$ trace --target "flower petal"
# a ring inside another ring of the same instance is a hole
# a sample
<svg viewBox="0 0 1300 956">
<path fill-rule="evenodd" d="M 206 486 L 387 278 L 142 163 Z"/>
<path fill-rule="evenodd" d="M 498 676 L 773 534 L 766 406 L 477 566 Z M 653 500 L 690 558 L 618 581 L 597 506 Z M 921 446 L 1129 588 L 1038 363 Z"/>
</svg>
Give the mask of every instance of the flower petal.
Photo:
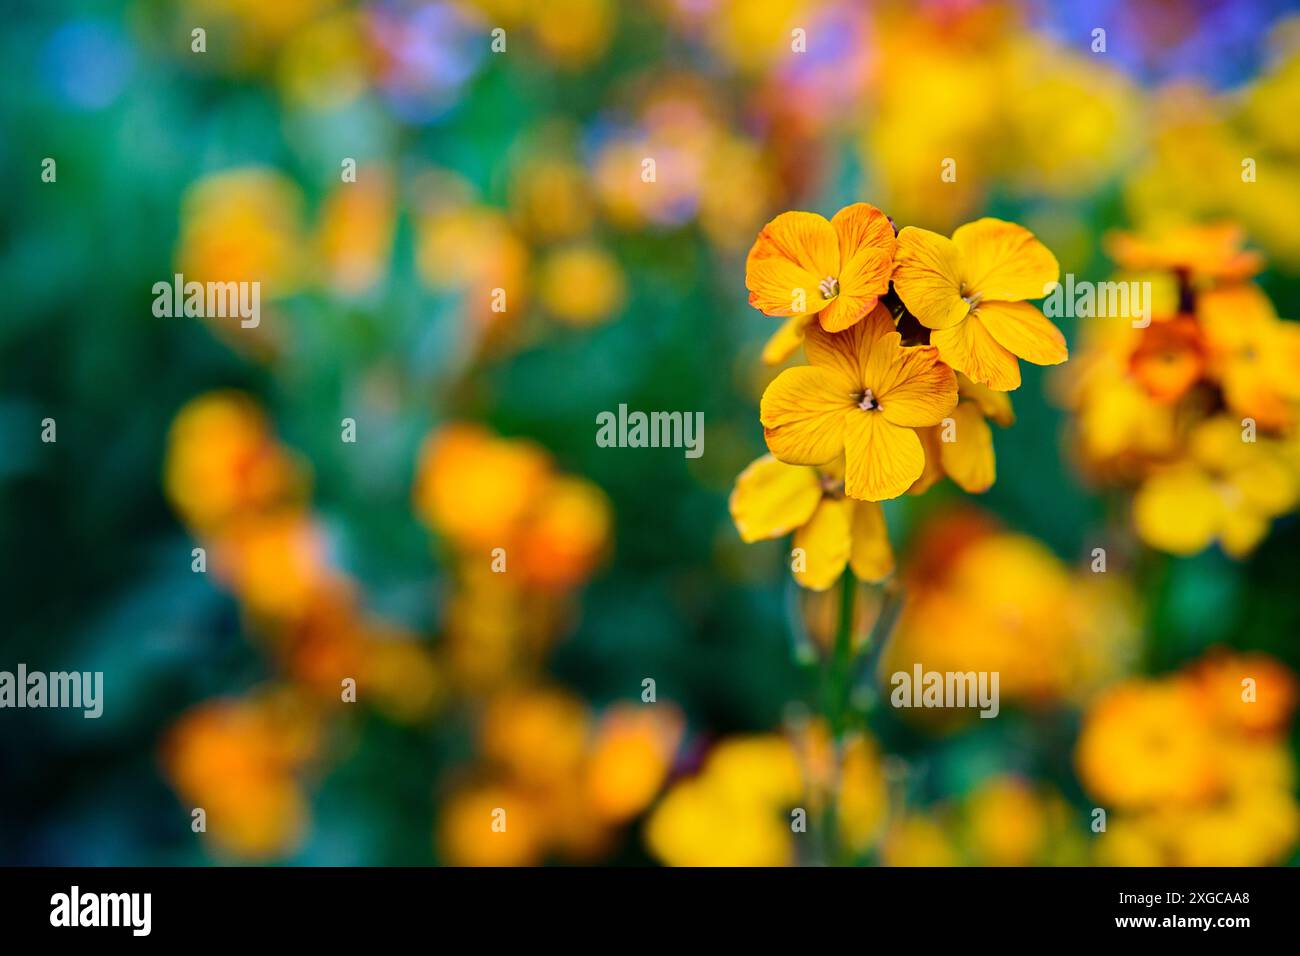
<svg viewBox="0 0 1300 956">
<path fill-rule="evenodd" d="M 1177 468 L 1151 476 L 1137 491 L 1133 505 L 1134 523 L 1140 537 L 1153 547 L 1178 555 L 1191 555 L 1203 550 L 1213 541 L 1221 522 L 1221 500 L 1210 480 L 1195 466 Z"/>
<path fill-rule="evenodd" d="M 974 402 L 962 401 L 952 413 L 954 441 L 940 441 L 939 448 L 943 469 L 956 484 L 968 493 L 982 493 L 992 486 L 996 477 L 996 472 L 992 433 L 979 408 Z"/>
<path fill-rule="evenodd" d="M 838 238 L 832 225 L 821 216 L 806 212 L 787 212 L 776 217 L 763 228 L 749 252 L 746 262 L 746 286 L 750 292 L 749 303 L 768 315 L 779 316 L 819 312 L 827 303 L 818 290 L 819 283 L 828 276 L 837 276 L 840 264 Z"/>
<path fill-rule="evenodd" d="M 1064 335 L 1034 306 L 1025 302 L 987 301 L 980 304 L 973 315 L 1002 346 L 1015 355 L 1038 365 L 1057 365 L 1067 360 L 1068 352 Z"/>
<path fill-rule="evenodd" d="M 921 495 L 944 477 L 941 460 L 940 435 L 941 425 L 915 429 L 921 442 L 925 458 L 925 465 L 922 473 L 908 490 L 909 495 Z"/>
<path fill-rule="evenodd" d="M 860 580 L 878 583 L 894 571 L 895 562 L 882 509 L 878 502 L 858 501 L 853 503 L 854 507 L 851 536 L 852 544 L 849 562 L 855 576 Z"/>
<path fill-rule="evenodd" d="M 830 332 L 840 331 L 858 322 L 876 306 L 880 296 L 889 290 L 896 240 L 892 224 L 884 213 L 870 204 L 858 203 L 842 208 L 831 221 L 839 240 L 841 265 L 838 273 L 839 295 L 820 313 L 819 320 L 823 328 Z"/>
<path fill-rule="evenodd" d="M 894 286 L 909 311 L 925 326 L 932 329 L 949 328 L 961 321 L 970 311 L 969 303 L 962 298 L 962 267 L 960 251 L 952 241 L 936 233 L 914 227 L 906 227 L 898 234 L 893 275 Z"/>
<path fill-rule="evenodd" d="M 760 402 L 760 416 L 769 450 L 783 462 L 798 465 L 821 465 L 838 457 L 844 448 L 844 414 L 854 407 L 853 396 L 844 390 L 843 382 L 832 372 L 812 366 L 799 366 L 782 371 L 767 387 Z"/>
<path fill-rule="evenodd" d="M 911 427 L 929 426 L 938 423 L 953 409 L 958 399 L 957 383 L 954 371 L 940 360 L 938 350 L 932 346 L 917 346 L 897 350 L 894 361 L 875 387 L 875 394 L 879 402 L 881 413 L 893 424 Z"/>
<path fill-rule="evenodd" d="M 977 293 L 985 300 L 1013 301 L 1042 298 L 1059 279 L 1060 271 L 1056 258 L 1029 230 L 1017 224 L 993 218 L 983 218 L 958 228 L 953 235 L 953 242 L 960 251 L 962 263 L 962 276 L 967 294 Z"/>
<path fill-rule="evenodd" d="M 761 356 L 763 363 L 770 366 L 781 365 L 793 355 L 803 343 L 807 327 L 814 321 L 815 316 L 808 314 L 800 314 L 789 317 L 765 343 Z"/>
<path fill-rule="evenodd" d="M 964 375 L 958 373 L 958 390 L 960 398 L 974 401 L 979 407 L 984 417 L 993 421 L 1002 427 L 1009 427 L 1015 423 L 1015 414 L 1009 395 L 991 389 L 984 385 L 974 382 Z"/>
<path fill-rule="evenodd" d="M 785 464 L 769 454 L 754 461 L 738 476 L 729 500 L 730 513 L 741 538 L 747 543 L 780 537 L 807 522 L 821 500 L 822 492 L 818 475 L 813 468 Z"/>
<path fill-rule="evenodd" d="M 1016 357 L 993 338 L 976 317 L 970 316 L 955 327 L 931 332 L 931 344 L 938 348 L 941 359 L 954 369 L 964 373 L 974 381 L 998 391 L 1010 391 L 1020 387 L 1021 377 Z"/>
<path fill-rule="evenodd" d="M 894 425 L 878 412 L 855 410 L 844 417 L 843 429 L 846 455 L 846 495 L 862 500 L 877 501 L 896 497 L 907 491 L 924 470 L 925 458 L 919 438 L 912 429 Z"/>
<path fill-rule="evenodd" d="M 831 333 L 818 326 L 810 326 L 805 339 L 806 352 L 809 362 L 834 374 L 852 392 L 856 393 L 869 386 L 868 377 L 873 367 L 887 368 L 893 356 L 901 351 L 901 337 L 896 331 L 892 316 L 886 307 L 878 304 L 864 320 L 841 332 Z"/>
<path fill-rule="evenodd" d="M 810 520 L 795 532 L 793 546 L 804 551 L 803 570 L 795 570 L 794 575 L 800 586 L 819 591 L 829 589 L 840 577 L 849 559 L 851 544 L 850 523 L 853 503 L 847 500 L 826 498 L 821 501 Z"/>
</svg>

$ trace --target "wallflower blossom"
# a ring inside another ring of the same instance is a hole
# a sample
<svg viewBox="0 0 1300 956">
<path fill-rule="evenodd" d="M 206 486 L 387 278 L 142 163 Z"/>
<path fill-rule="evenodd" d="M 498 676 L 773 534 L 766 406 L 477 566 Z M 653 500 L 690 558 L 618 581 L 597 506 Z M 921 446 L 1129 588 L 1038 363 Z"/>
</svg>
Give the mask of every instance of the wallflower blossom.
<svg viewBox="0 0 1300 956">
<path fill-rule="evenodd" d="M 1295 678 L 1280 665 L 1263 655 L 1216 652 L 1186 669 L 1165 677 L 1130 680 L 1112 687 L 1096 700 L 1086 715 L 1074 756 L 1084 788 L 1108 807 L 1110 816 L 1098 847 L 1098 860 L 1107 865 L 1253 866 L 1275 864 L 1285 859 L 1300 838 L 1300 808 L 1293 795 L 1296 767 L 1285 737 L 1295 699 Z"/>
<path fill-rule="evenodd" d="M 763 227 L 745 262 L 750 304 L 769 316 L 792 317 L 789 324 L 804 325 L 815 316 L 824 331 L 839 332 L 854 325 L 870 313 L 889 286 L 895 246 L 894 228 L 886 215 L 872 205 L 857 203 L 839 210 L 831 221 L 810 212 L 785 212 Z"/>
<path fill-rule="evenodd" d="M 820 591 L 834 586 L 848 564 L 860 580 L 875 582 L 885 579 L 895 566 L 881 506 L 877 502 L 852 500 L 843 495 L 843 463 L 818 468 L 785 464 L 769 454 L 754 461 L 738 476 L 728 504 L 740 538 L 747 543 L 778 538 L 794 531 L 793 548 L 802 550 L 804 561 L 794 564 L 794 576 L 801 586 Z"/>
<path fill-rule="evenodd" d="M 1251 552 L 1266 535 L 1273 518 L 1290 510 L 1300 496 L 1300 481 L 1273 443 L 1267 439 L 1244 442 L 1240 423 L 1221 417 L 1202 422 L 1191 436 L 1187 457 L 1155 471 L 1138 489 L 1133 504 L 1135 526 L 1144 541 L 1162 550 L 1183 555 L 1198 553 L 1217 539 L 1228 554 L 1240 558 Z"/>
<path fill-rule="evenodd" d="M 823 465 L 845 456 L 845 492 L 849 497 L 876 502 L 904 493 L 924 471 L 925 455 L 915 429 L 939 423 L 957 403 L 957 382 L 952 370 L 941 362 L 936 348 L 925 346 L 904 348 L 888 309 L 878 304 L 866 320 L 840 333 L 828 333 L 819 326 L 811 326 L 805 343 L 810 365 L 786 369 L 768 387 L 762 398 L 760 415 L 769 449 L 779 460 L 796 465 Z"/>
<path fill-rule="evenodd" d="M 930 340 L 945 363 L 979 383 L 999 391 L 1015 390 L 1021 381 L 1017 357 L 1043 366 L 1063 363 L 1068 356 L 1064 335 L 1035 307 L 1023 300 L 1044 296 L 1059 278 L 1059 267 L 1053 254 L 1024 227 L 997 219 L 984 218 L 957 228 L 951 240 L 924 229 L 908 226 L 899 233 L 893 278 L 895 289 L 911 313 L 931 331 Z"/>
</svg>

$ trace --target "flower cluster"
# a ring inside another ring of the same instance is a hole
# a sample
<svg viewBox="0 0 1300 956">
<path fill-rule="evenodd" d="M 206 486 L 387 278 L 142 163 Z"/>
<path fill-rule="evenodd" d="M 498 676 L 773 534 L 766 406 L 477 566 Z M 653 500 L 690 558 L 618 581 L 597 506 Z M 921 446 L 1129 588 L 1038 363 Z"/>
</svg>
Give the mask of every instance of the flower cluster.
<svg viewBox="0 0 1300 956">
<path fill-rule="evenodd" d="M 1142 540 L 1160 550 L 1181 555 L 1195 554 L 1217 541 L 1228 555 L 1244 558 L 1265 538 L 1273 519 L 1295 508 L 1300 490 L 1300 324 L 1280 320 L 1267 296 L 1251 279 L 1263 265 L 1259 255 L 1243 249 L 1242 230 L 1230 224 L 1168 228 L 1149 234 L 1113 233 L 1107 242 L 1126 282 L 1149 283 L 1152 314 L 1138 318 L 1127 315 L 1088 319 L 1081 355 L 1063 381 L 1063 402 L 1075 412 L 1075 441 L 1081 463 L 1097 481 L 1133 489 L 1132 523 Z"/>
<path fill-rule="evenodd" d="M 559 472 L 547 451 L 527 440 L 499 438 L 481 425 L 452 422 L 430 435 L 421 451 L 413 491 L 414 511 L 446 544 L 454 578 L 446 617 L 445 647 L 454 682 L 463 687 L 483 690 L 534 674 L 562 628 L 570 594 L 591 576 L 609 551 L 612 524 L 611 507 L 603 492 L 588 480 Z"/>
<path fill-rule="evenodd" d="M 831 828 L 852 859 L 869 851 L 879 837 L 887 803 L 885 775 L 876 745 L 870 738 L 858 734 L 834 746 L 823 724 L 815 723 L 792 729 L 790 736 L 767 734 L 728 738 L 711 748 L 698 772 L 675 783 L 650 816 L 646 831 L 647 846 L 658 859 L 672 866 L 786 866 L 800 859 L 800 835 L 820 830 L 827 808 L 834 806 Z M 832 788 L 836 795 L 834 803 L 827 802 Z"/>
<path fill-rule="evenodd" d="M 783 213 L 763 228 L 748 255 L 745 273 L 751 306 L 785 321 L 763 351 L 766 362 L 783 362 L 802 344 L 810 364 L 782 370 L 762 395 L 760 415 L 771 456 L 755 462 L 739 477 L 730 503 L 734 521 L 746 542 L 796 533 L 796 576 L 806 588 L 828 589 L 848 563 L 858 578 L 878 582 L 893 569 L 893 560 L 879 501 L 926 490 L 945 473 L 967 491 L 984 491 L 994 482 L 995 468 L 989 419 L 1007 426 L 1014 417 L 1005 393 L 1020 386 L 1019 358 L 1040 365 L 1060 364 L 1068 357 L 1064 337 L 1028 299 L 1043 296 L 1059 276 L 1056 259 L 1026 228 L 988 217 L 958 228 L 951 239 L 913 226 L 896 233 L 894 223 L 876 207 L 860 202 L 840 210 L 830 221 L 806 211 Z"/>
<path fill-rule="evenodd" d="M 607 854 L 621 827 L 638 814 L 656 797 L 671 768 L 683 729 L 681 715 L 669 703 L 650 707 L 627 703 L 613 705 L 597 715 L 573 694 L 547 687 L 505 690 L 490 701 L 480 727 L 481 764 L 473 779 L 457 787 L 447 800 L 437 840 L 446 862 L 455 865 L 532 865 L 551 858 L 588 862 Z"/>
<path fill-rule="evenodd" d="M 1268 655 L 1219 653 L 1170 676 L 1129 680 L 1109 688 L 1087 711 L 1075 755 L 1082 784 L 1109 814 L 1099 849 L 1102 862 L 1114 865 L 1264 865 L 1280 863 L 1300 839 L 1300 808 L 1294 796 L 1295 765 L 1286 737 L 1296 698 L 1296 678 Z"/>
</svg>

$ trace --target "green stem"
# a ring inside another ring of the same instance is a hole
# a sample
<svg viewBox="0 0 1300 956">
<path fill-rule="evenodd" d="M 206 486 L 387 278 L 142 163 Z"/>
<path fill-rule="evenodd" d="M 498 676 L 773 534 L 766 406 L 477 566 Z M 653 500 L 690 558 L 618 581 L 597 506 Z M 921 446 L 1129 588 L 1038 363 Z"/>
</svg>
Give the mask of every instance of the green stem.
<svg viewBox="0 0 1300 956">
<path fill-rule="evenodd" d="M 831 665 L 830 682 L 831 694 L 828 720 L 834 741 L 838 745 L 842 738 L 847 724 L 849 699 L 852 681 L 853 629 L 857 582 L 851 570 L 846 569 L 841 581 L 840 612 Z"/>
<path fill-rule="evenodd" d="M 833 765 L 832 776 L 825 795 L 823 831 L 823 861 L 828 865 L 837 865 L 844 862 L 838 831 L 838 790 L 843 739 L 847 726 L 852 677 L 853 651 L 852 641 L 857 582 L 850 569 L 846 569 L 840 583 L 840 616 L 828 668 L 824 697 L 827 723 L 830 728 Z"/>
</svg>

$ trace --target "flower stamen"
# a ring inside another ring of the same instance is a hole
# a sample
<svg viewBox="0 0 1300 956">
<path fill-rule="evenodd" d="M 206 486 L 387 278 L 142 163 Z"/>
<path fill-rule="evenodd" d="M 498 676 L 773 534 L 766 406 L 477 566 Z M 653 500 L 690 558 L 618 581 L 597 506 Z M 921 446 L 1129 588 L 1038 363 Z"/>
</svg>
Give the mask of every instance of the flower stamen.
<svg viewBox="0 0 1300 956">
<path fill-rule="evenodd" d="M 867 388 L 863 393 L 858 403 L 858 407 L 864 411 L 879 410 L 881 406 L 875 397 L 871 389 Z"/>
<path fill-rule="evenodd" d="M 839 293 L 839 287 L 838 278 L 831 276 L 827 276 L 819 282 L 818 289 L 823 299 L 828 300 L 836 297 Z"/>
</svg>

